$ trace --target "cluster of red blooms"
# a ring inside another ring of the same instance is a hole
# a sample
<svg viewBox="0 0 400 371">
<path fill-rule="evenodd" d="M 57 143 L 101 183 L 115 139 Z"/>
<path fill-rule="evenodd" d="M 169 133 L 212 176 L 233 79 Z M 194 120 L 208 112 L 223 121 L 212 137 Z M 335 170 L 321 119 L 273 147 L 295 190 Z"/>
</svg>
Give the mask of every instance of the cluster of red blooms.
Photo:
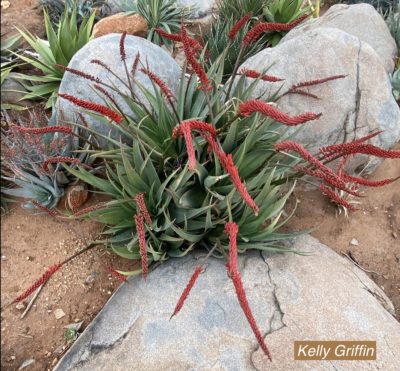
<svg viewBox="0 0 400 371">
<path fill-rule="evenodd" d="M 234 24 L 228 35 L 229 39 L 233 41 L 236 37 L 238 33 L 246 24 L 250 19 L 252 17 L 252 13 L 250 12 L 244 16 L 237 22 Z"/>
<path fill-rule="evenodd" d="M 42 211 L 45 212 L 53 218 L 58 216 L 58 212 L 55 210 L 50 209 L 46 207 L 40 203 L 35 200 L 31 200 L 30 202 L 37 208 Z"/>
<path fill-rule="evenodd" d="M 143 192 L 136 194 L 134 199 L 136 204 L 137 213 L 134 217 L 139 244 L 139 250 L 141 258 L 142 272 L 144 279 L 146 279 L 148 274 L 148 262 L 146 242 L 145 229 L 145 222 L 152 229 L 152 220 L 149 212 L 145 203 L 144 196 Z"/>
<path fill-rule="evenodd" d="M 304 14 L 295 20 L 289 23 L 278 23 L 260 22 L 257 24 L 250 30 L 246 34 L 243 39 L 243 45 L 247 46 L 248 45 L 257 41 L 261 35 L 263 33 L 267 31 L 288 31 L 290 30 L 299 24 L 309 16 L 309 14 Z"/>
<path fill-rule="evenodd" d="M 108 265 L 107 270 L 109 272 L 120 281 L 123 282 L 127 282 L 127 277 L 124 275 L 120 273 L 112 267 Z"/>
<path fill-rule="evenodd" d="M 101 83 L 101 81 L 99 78 L 81 71 L 75 69 L 60 65 L 55 65 L 65 70 L 66 71 L 83 78 L 97 83 Z"/>
<path fill-rule="evenodd" d="M 63 264 L 61 263 L 60 263 L 52 265 L 50 268 L 47 269 L 45 273 L 26 290 L 20 295 L 16 298 L 14 300 L 12 303 L 16 303 L 21 301 L 25 299 L 41 286 L 47 282 L 52 276 L 54 274 L 58 271 L 59 271 Z"/>
<path fill-rule="evenodd" d="M 274 82 L 283 81 L 283 79 L 273 76 L 265 74 L 262 74 L 254 70 L 249 69 L 245 68 L 243 68 L 239 71 L 239 75 L 244 75 L 249 78 L 253 78 L 256 79 L 258 78 L 263 81 L 270 82 Z"/>
<path fill-rule="evenodd" d="M 163 95 L 171 102 L 175 99 L 174 95 L 165 82 L 158 76 L 153 72 L 146 68 L 141 68 L 140 71 L 145 74 L 157 85 L 158 85 Z"/>
<path fill-rule="evenodd" d="M 49 170 L 48 167 L 49 164 L 62 163 L 68 163 L 77 164 L 81 164 L 81 161 L 77 158 L 68 157 L 64 156 L 57 156 L 55 157 L 51 157 L 46 160 L 43 164 L 43 170 L 47 172 Z"/>
<path fill-rule="evenodd" d="M 104 207 L 105 206 L 104 203 L 99 203 L 87 207 L 78 211 L 75 211 L 74 214 L 75 217 L 79 217 L 83 215 L 85 215 L 89 213 L 100 209 Z"/>
<path fill-rule="evenodd" d="M 295 170 L 300 171 L 308 175 L 316 177 L 323 181 L 320 187 L 321 191 L 335 203 L 343 206 L 352 211 L 356 210 L 351 204 L 337 194 L 334 190 L 338 189 L 355 196 L 360 196 L 357 192 L 354 186 L 349 188 L 347 183 L 355 183 L 361 185 L 373 187 L 380 187 L 391 183 L 400 178 L 385 179 L 377 181 L 372 181 L 347 174 L 343 169 L 345 161 L 348 159 L 349 155 L 364 154 L 385 158 L 400 158 L 400 151 L 396 150 L 385 150 L 370 144 L 364 143 L 381 132 L 376 132 L 350 142 L 324 147 L 320 149 L 321 158 L 319 159 L 314 156 L 301 145 L 293 141 L 285 141 L 275 144 L 276 151 L 295 152 L 309 165 L 305 166 L 297 166 Z M 328 162 L 339 158 L 343 158 L 336 173 L 325 165 L 322 161 Z"/>
<path fill-rule="evenodd" d="M 156 29 L 155 31 L 165 38 L 170 40 L 182 42 L 185 55 L 188 63 L 196 74 L 200 80 L 200 84 L 199 89 L 204 91 L 211 90 L 212 86 L 205 71 L 201 65 L 197 60 L 198 54 L 202 51 L 203 47 L 198 41 L 193 38 L 189 37 L 188 33 L 183 23 L 181 27 L 181 32 L 178 34 L 170 34 L 160 29 Z"/>
<path fill-rule="evenodd" d="M 255 99 L 244 102 L 239 105 L 239 113 L 247 118 L 251 113 L 258 112 L 264 115 L 272 118 L 276 121 L 288 126 L 294 126 L 305 123 L 305 122 L 318 119 L 322 114 L 317 114 L 309 112 L 297 115 L 292 117 L 280 111 L 275 107 L 270 104 L 260 100 Z"/>
<path fill-rule="evenodd" d="M 123 119 L 121 115 L 116 112 L 105 106 L 88 101 L 72 96 L 73 95 L 59 93 L 58 96 L 69 101 L 75 105 L 91 111 L 96 112 L 116 122 L 116 123 L 120 123 Z"/>
<path fill-rule="evenodd" d="M 73 131 L 71 127 L 58 125 L 45 127 L 24 127 L 17 125 L 13 125 L 12 124 L 11 129 L 22 133 L 26 133 L 36 135 L 41 135 L 49 133 L 55 133 L 57 132 L 67 134 L 73 134 Z"/>
<path fill-rule="evenodd" d="M 259 208 L 248 192 L 241 180 L 237 169 L 235 165 L 231 154 L 226 154 L 221 147 L 216 138 L 217 133 L 214 127 L 210 124 L 204 122 L 193 120 L 185 121 L 173 129 L 172 137 L 175 139 L 180 135 L 184 136 L 188 156 L 189 170 L 194 170 L 196 167 L 196 161 L 195 152 L 192 141 L 192 131 L 195 130 L 199 131 L 201 135 L 208 143 L 211 150 L 218 158 L 225 171 L 229 174 L 233 184 L 240 194 L 247 205 L 254 211 L 255 215 L 258 215 Z"/>
</svg>

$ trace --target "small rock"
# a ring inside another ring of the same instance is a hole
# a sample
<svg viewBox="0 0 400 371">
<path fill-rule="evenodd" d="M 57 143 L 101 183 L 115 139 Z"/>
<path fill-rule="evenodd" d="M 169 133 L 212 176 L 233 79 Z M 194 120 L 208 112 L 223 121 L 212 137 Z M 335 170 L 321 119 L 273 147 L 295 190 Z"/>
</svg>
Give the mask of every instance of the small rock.
<svg viewBox="0 0 400 371">
<path fill-rule="evenodd" d="M 396 237 L 398 237 L 396 232 L 393 231 L 392 234 L 393 238 L 396 239 L 398 238 Z"/>
<path fill-rule="evenodd" d="M 132 35 L 142 37 L 146 37 L 148 28 L 148 25 L 146 20 L 138 14 L 126 15 L 122 12 L 111 16 L 103 18 L 94 26 L 93 33 L 93 37 L 96 38 L 109 34 L 114 33 L 121 33 L 125 32 L 129 35 Z"/>
<path fill-rule="evenodd" d="M 93 283 L 97 275 L 97 272 L 93 272 L 89 274 L 85 280 L 85 283 L 88 284 Z"/>
<path fill-rule="evenodd" d="M 15 360 L 16 358 L 16 356 L 15 355 L 11 355 L 10 358 L 11 360 Z"/>
<path fill-rule="evenodd" d="M 54 366 L 55 366 L 58 360 L 58 358 L 54 358 L 51 365 Z"/>
<path fill-rule="evenodd" d="M 359 241 L 355 238 L 354 238 L 350 241 L 350 245 L 357 246 L 359 246 Z"/>
<path fill-rule="evenodd" d="M 26 306 L 24 303 L 19 303 L 16 305 L 16 309 L 20 310 L 22 310 L 20 311 L 25 310 Z"/>
<path fill-rule="evenodd" d="M 6 256 L 4 255 L 2 255 L 1 258 L 2 260 L 6 260 Z"/>
<path fill-rule="evenodd" d="M 57 320 L 58 320 L 64 317 L 65 315 L 64 311 L 62 309 L 58 308 L 56 310 L 55 308 L 54 315 Z"/>
</svg>

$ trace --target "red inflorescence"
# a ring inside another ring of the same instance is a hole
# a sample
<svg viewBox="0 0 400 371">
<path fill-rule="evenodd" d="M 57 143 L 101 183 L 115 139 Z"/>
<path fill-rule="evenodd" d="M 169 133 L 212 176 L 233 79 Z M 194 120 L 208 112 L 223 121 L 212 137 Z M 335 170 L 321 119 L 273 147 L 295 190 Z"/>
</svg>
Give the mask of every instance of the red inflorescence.
<svg viewBox="0 0 400 371">
<path fill-rule="evenodd" d="M 269 359 L 272 360 L 270 352 L 258 327 L 249 305 L 240 274 L 238 270 L 237 263 L 237 253 L 236 240 L 238 232 L 238 226 L 234 223 L 227 223 L 224 231 L 228 234 L 230 241 L 230 259 L 228 264 L 226 264 L 227 270 L 229 275 L 233 282 L 238 300 L 243 311 L 253 331 L 260 346 Z"/>
<path fill-rule="evenodd" d="M 101 86 L 96 84 L 94 86 L 96 90 L 97 90 L 105 96 L 116 106 L 117 106 L 117 103 L 114 97 L 105 89 Z"/>
<path fill-rule="evenodd" d="M 182 309 L 183 305 L 189 294 L 199 276 L 203 271 L 203 267 L 201 266 L 197 266 L 187 285 L 181 295 L 176 306 L 172 315 L 171 314 L 171 318 L 177 314 Z"/>
<path fill-rule="evenodd" d="M 283 79 L 273 76 L 265 74 L 262 74 L 254 70 L 249 69 L 245 68 L 242 68 L 239 72 L 240 75 L 245 75 L 246 77 L 253 78 L 261 78 L 259 79 L 265 81 L 270 82 L 274 82 L 283 81 Z"/>
<path fill-rule="evenodd" d="M 369 140 L 383 132 L 381 131 L 376 131 L 365 136 L 347 143 L 343 143 L 339 144 L 331 145 L 320 148 L 320 153 L 326 155 L 328 155 L 338 153 L 345 152 L 349 150 L 352 151 L 355 147 L 356 149 L 359 144 L 362 144 L 368 140 Z"/>
<path fill-rule="evenodd" d="M 135 195 L 135 201 L 137 208 L 137 209 L 144 218 L 146 222 L 146 223 L 151 229 L 152 225 L 152 220 L 149 212 L 146 205 L 144 197 L 144 193 L 139 193 Z"/>
<path fill-rule="evenodd" d="M 187 32 L 183 24 L 181 30 L 181 34 L 184 52 L 189 65 L 191 66 L 199 78 L 201 84 L 199 88 L 201 90 L 211 90 L 212 88 L 211 84 L 205 71 L 197 60 L 195 55 L 196 51 L 193 47 L 193 40 L 198 44 L 198 42 L 188 36 Z"/>
<path fill-rule="evenodd" d="M 379 187 L 387 185 L 396 181 L 400 179 L 400 175 L 399 177 L 386 179 L 375 181 L 369 180 L 362 178 L 352 176 L 346 173 L 342 172 L 341 174 L 342 178 L 346 180 L 347 181 L 370 187 Z"/>
<path fill-rule="evenodd" d="M 330 81 L 338 79 L 344 78 L 348 75 L 335 75 L 329 77 L 316 80 L 307 81 L 298 83 L 298 84 L 293 85 L 292 89 L 296 89 L 304 87 L 312 86 L 324 83 Z"/>
<path fill-rule="evenodd" d="M 55 210 L 50 209 L 46 207 L 40 203 L 35 200 L 31 200 L 31 203 L 36 207 L 41 210 L 45 212 L 52 217 L 56 217 L 58 216 L 58 212 Z"/>
<path fill-rule="evenodd" d="M 239 106 L 239 110 L 240 114 L 244 116 L 248 116 L 252 113 L 257 112 L 272 118 L 276 121 L 288 126 L 295 126 L 309 121 L 318 119 L 322 114 L 317 114 L 308 112 L 298 115 L 292 117 L 280 111 L 272 105 L 260 100 L 252 100 L 241 103 Z"/>
<path fill-rule="evenodd" d="M 155 28 L 155 30 L 154 31 L 158 33 L 158 34 L 166 39 L 177 42 L 181 42 L 182 40 L 182 36 L 179 34 L 172 34 L 167 32 L 160 28 Z"/>
<path fill-rule="evenodd" d="M 22 127 L 17 125 L 13 125 L 12 124 L 11 129 L 23 133 L 33 134 L 36 135 L 40 135 L 49 133 L 53 133 L 57 132 L 67 134 L 73 134 L 73 131 L 71 127 L 58 125 L 45 127 L 35 128 L 37 127 Z"/>
<path fill-rule="evenodd" d="M 252 13 L 250 12 L 244 16 L 237 22 L 234 25 L 230 31 L 228 35 L 231 40 L 234 40 L 236 37 L 238 33 L 245 25 L 251 17 L 252 15 Z"/>
<path fill-rule="evenodd" d="M 137 70 L 140 60 L 140 52 L 137 52 L 137 53 L 134 60 L 132 65 L 131 72 L 132 76 L 134 76 Z"/>
<path fill-rule="evenodd" d="M 63 156 L 58 156 L 54 157 L 51 157 L 46 160 L 43 164 L 43 169 L 46 171 L 48 171 L 48 166 L 49 164 L 62 163 L 66 163 L 79 164 L 82 162 L 77 158 L 75 158 Z"/>
<path fill-rule="evenodd" d="M 139 70 L 147 75 L 156 85 L 158 85 L 162 93 L 167 99 L 171 100 L 171 101 L 175 99 L 174 95 L 165 82 L 158 76 L 154 73 L 148 69 L 144 68 L 143 68 Z"/>
<path fill-rule="evenodd" d="M 123 32 L 120 39 L 120 43 L 119 45 L 121 61 L 125 61 L 126 59 L 125 41 L 127 35 L 126 31 L 124 32 Z"/>
<path fill-rule="evenodd" d="M 229 267 L 231 271 L 230 273 L 232 273 L 232 271 L 238 271 L 237 254 L 238 254 L 237 249 L 237 237 L 239 229 L 238 225 L 236 223 L 232 222 L 228 222 L 225 226 L 225 233 L 228 235 L 229 239 Z"/>
<path fill-rule="evenodd" d="M 90 61 L 91 62 L 89 63 L 96 64 L 102 67 L 109 72 L 111 72 L 111 70 L 109 66 L 108 66 L 103 62 L 97 59 L 94 59 Z"/>
<path fill-rule="evenodd" d="M 144 218 L 142 214 L 138 214 L 134 216 L 136 227 L 137 234 L 139 242 L 139 250 L 141 258 L 142 272 L 144 279 L 146 279 L 148 274 L 148 262 L 147 251 L 146 242 L 145 231 Z"/>
<path fill-rule="evenodd" d="M 98 113 L 116 122 L 116 123 L 120 123 L 123 119 L 121 115 L 107 107 L 99 104 L 94 103 L 72 96 L 68 94 L 63 94 L 59 93 L 58 95 L 62 98 L 67 100 L 74 104 L 75 105 Z"/>
<path fill-rule="evenodd" d="M 184 127 L 189 127 L 191 131 L 192 130 L 196 130 L 200 132 L 200 133 L 204 133 L 206 132 L 213 136 L 215 138 L 217 134 L 217 132 L 215 128 L 211 124 L 196 120 L 189 120 L 185 121 L 183 121 L 180 125 L 176 126 L 173 130 L 173 134 L 172 135 L 175 140 L 177 138 L 184 133 L 182 131 Z"/>
<path fill-rule="evenodd" d="M 101 83 L 101 81 L 99 78 L 81 71 L 76 69 L 75 69 L 60 65 L 56 65 L 56 66 L 61 68 L 70 73 L 74 74 L 83 78 L 97 83 Z"/>
<path fill-rule="evenodd" d="M 78 211 L 74 212 L 74 216 L 77 217 L 90 213 L 90 212 L 98 210 L 106 206 L 105 205 L 104 203 L 97 203 L 99 204 L 92 205 Z"/>
<path fill-rule="evenodd" d="M 36 290 L 41 286 L 47 282 L 52 276 L 54 274 L 61 268 L 63 264 L 58 263 L 53 265 L 47 269 L 45 273 L 26 290 L 20 295 L 16 298 L 14 299 L 13 303 L 19 302 L 27 298 L 28 297 Z"/>
<path fill-rule="evenodd" d="M 224 169 L 230 176 L 232 182 L 246 204 L 253 210 L 255 215 L 257 216 L 259 212 L 259 208 L 248 192 L 245 186 L 241 181 L 238 171 L 233 161 L 231 154 L 225 154 L 225 153 L 215 138 L 210 135 L 207 135 L 207 133 L 202 133 L 203 136 L 207 141 L 211 149 L 215 154 L 218 158 L 221 164 Z"/>
<path fill-rule="evenodd" d="M 298 18 L 292 22 L 286 24 L 282 23 L 272 23 L 260 22 L 254 27 L 248 31 L 243 40 L 243 45 L 248 45 L 252 43 L 257 41 L 261 34 L 267 31 L 289 31 L 300 23 L 310 15 L 306 14 Z"/>
</svg>

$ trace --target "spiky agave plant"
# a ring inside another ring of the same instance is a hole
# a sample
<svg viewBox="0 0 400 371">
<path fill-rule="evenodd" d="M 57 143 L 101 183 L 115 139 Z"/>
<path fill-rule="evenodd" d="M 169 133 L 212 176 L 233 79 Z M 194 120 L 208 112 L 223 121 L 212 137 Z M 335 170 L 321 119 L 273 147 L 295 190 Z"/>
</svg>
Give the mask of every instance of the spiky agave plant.
<svg viewBox="0 0 400 371">
<path fill-rule="evenodd" d="M 5 170 L 1 180 L 8 182 L 9 187 L 2 187 L 2 193 L 11 196 L 27 199 L 23 206 L 30 209 L 36 209 L 49 212 L 56 207 L 60 199 L 64 194 L 64 187 L 71 183 L 75 178 L 59 165 L 59 159 L 71 163 L 88 163 L 87 153 L 74 154 L 70 157 L 69 148 L 67 138 L 73 135 L 76 130 L 67 126 L 51 126 L 39 127 L 12 125 L 9 130 L 2 129 L 2 166 Z"/>
</svg>

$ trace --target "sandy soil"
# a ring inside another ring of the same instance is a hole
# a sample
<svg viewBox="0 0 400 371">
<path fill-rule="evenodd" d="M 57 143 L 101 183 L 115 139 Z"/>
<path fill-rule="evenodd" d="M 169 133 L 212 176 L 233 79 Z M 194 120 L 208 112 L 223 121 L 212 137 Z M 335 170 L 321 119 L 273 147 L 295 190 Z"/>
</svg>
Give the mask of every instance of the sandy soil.
<svg viewBox="0 0 400 371">
<path fill-rule="evenodd" d="M 1 370 L 17 370 L 25 360 L 34 359 L 35 363 L 26 369 L 42 371 L 49 369 L 53 366 L 69 346 L 64 337 L 66 325 L 83 321 L 82 330 L 86 327 L 103 306 L 111 295 L 120 284 L 119 280 L 112 276 L 106 269 L 110 265 L 118 269 L 134 269 L 133 263 L 121 259 L 106 252 L 101 246 L 80 256 L 58 271 L 43 289 L 32 307 L 24 319 L 19 319 L 30 298 L 25 300 L 21 308 L 15 304 L 5 309 L 1 314 Z M 65 222 L 53 219 L 46 215 L 33 215 L 31 211 L 24 210 L 18 205 L 14 205 L 12 210 L 3 218 L 1 228 L 1 300 L 2 306 L 10 302 L 19 294 L 41 276 L 47 267 L 63 260 L 86 245 L 99 231 L 100 226 L 93 222 Z M 57 320 L 55 315 L 60 308 L 66 315 Z"/>
<path fill-rule="evenodd" d="M 1 13 L 2 13 L 1 20 L 1 35 L 5 34 L 7 37 L 13 34 L 18 34 L 16 27 L 21 29 L 30 31 L 33 34 L 42 37 L 45 32 L 43 14 L 41 9 L 38 5 L 38 0 L 9 0 L 9 7 L 5 9 L 2 6 Z"/>
</svg>

